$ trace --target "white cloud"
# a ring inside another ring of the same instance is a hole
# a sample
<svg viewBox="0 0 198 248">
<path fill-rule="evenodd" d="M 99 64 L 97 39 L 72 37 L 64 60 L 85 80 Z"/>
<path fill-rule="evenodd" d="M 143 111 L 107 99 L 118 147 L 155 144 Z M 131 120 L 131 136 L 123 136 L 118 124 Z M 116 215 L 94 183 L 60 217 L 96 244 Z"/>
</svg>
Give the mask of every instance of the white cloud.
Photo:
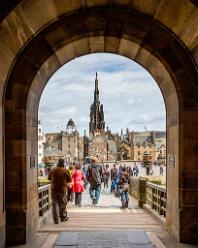
<svg viewBox="0 0 198 248">
<path fill-rule="evenodd" d="M 39 117 L 43 122 L 45 132 L 56 131 L 58 126 L 64 129 L 68 120 L 72 118 L 81 134 L 83 134 L 83 130 L 88 129 L 90 105 L 92 104 L 94 96 L 94 89 L 95 73 L 97 70 L 98 74 L 100 96 L 100 100 L 104 107 L 105 120 L 110 129 L 115 132 L 127 127 L 130 129 L 138 130 L 146 125 L 148 129 L 165 129 L 165 108 L 162 95 L 156 83 L 148 72 L 133 61 L 117 55 L 107 54 L 90 54 L 92 55 L 83 56 L 68 63 L 57 71 L 50 79 L 42 95 L 39 108 Z"/>
</svg>

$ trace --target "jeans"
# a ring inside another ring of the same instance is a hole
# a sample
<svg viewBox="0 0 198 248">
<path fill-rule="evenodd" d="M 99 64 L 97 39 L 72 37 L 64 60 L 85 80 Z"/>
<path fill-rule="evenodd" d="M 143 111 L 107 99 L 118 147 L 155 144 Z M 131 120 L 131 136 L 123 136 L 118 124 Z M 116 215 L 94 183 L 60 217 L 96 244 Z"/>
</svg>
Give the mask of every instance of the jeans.
<svg viewBox="0 0 198 248">
<path fill-rule="evenodd" d="M 128 195 L 128 191 L 122 191 L 121 196 L 122 207 L 128 207 L 129 198 Z"/>
<path fill-rule="evenodd" d="M 95 199 L 96 200 L 96 204 L 97 204 L 100 196 L 101 186 L 102 185 L 90 185 L 89 192 L 91 199 Z"/>
<path fill-rule="evenodd" d="M 66 193 L 52 193 L 52 216 L 54 223 L 58 223 L 59 221 L 59 216 L 62 221 L 66 216 L 67 218 L 67 213 L 66 209 L 67 201 Z"/>
</svg>

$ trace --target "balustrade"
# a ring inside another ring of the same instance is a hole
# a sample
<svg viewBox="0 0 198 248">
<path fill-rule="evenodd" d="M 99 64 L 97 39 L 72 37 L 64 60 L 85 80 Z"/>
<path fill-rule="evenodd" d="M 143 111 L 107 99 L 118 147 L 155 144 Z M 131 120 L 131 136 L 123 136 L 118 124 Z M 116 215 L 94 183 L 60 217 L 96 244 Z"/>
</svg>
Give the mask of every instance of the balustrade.
<svg viewBox="0 0 198 248">
<path fill-rule="evenodd" d="M 165 217 L 166 217 L 166 188 L 162 186 L 157 185 L 149 182 L 147 182 L 146 185 L 146 203 L 149 207 L 157 212 L 160 216 Z"/>
<path fill-rule="evenodd" d="M 50 184 L 47 184 L 47 185 L 39 187 L 38 189 L 39 201 L 39 217 L 42 217 L 45 213 L 49 211 L 51 207 L 51 197 L 50 188 Z"/>
</svg>

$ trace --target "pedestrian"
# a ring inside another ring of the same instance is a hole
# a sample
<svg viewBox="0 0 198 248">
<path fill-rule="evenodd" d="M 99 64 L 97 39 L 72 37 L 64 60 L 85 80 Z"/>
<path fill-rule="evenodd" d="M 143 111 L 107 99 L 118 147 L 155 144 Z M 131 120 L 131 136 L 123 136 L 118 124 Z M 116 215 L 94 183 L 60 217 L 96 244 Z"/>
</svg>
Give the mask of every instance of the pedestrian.
<svg viewBox="0 0 198 248">
<path fill-rule="evenodd" d="M 113 167 L 110 172 L 111 181 L 112 181 L 117 178 L 118 174 L 118 170 L 116 166 L 116 164 L 114 164 Z"/>
<path fill-rule="evenodd" d="M 97 164 L 97 158 L 95 157 L 91 157 L 91 163 L 88 167 L 87 176 L 87 180 L 88 180 L 90 184 L 89 193 L 92 200 L 93 205 L 99 204 L 98 203 L 100 195 L 101 188 L 101 184 L 103 180 L 103 173 L 101 165 Z"/>
<path fill-rule="evenodd" d="M 83 165 L 82 169 L 85 176 L 84 185 L 85 190 L 86 189 L 88 184 L 87 175 L 87 165 Z"/>
<path fill-rule="evenodd" d="M 72 176 L 73 182 L 73 192 L 75 192 L 75 205 L 81 207 L 82 203 L 82 191 L 83 193 L 85 189 L 84 188 L 84 184 L 85 176 L 82 170 L 81 169 L 81 165 L 77 163 L 75 166 L 75 171 L 74 171 Z"/>
<path fill-rule="evenodd" d="M 127 171 L 129 174 L 129 176 L 133 176 L 133 174 L 131 166 L 129 166 L 131 165 L 127 166 Z"/>
<path fill-rule="evenodd" d="M 69 218 L 67 215 L 66 207 L 67 203 L 67 198 L 66 196 L 68 183 L 71 183 L 72 180 L 70 175 L 68 171 L 64 166 L 64 159 L 59 158 L 56 168 L 51 169 L 49 173 L 48 178 L 51 182 L 51 188 L 52 208 L 52 216 L 54 224 L 58 224 L 59 222 L 59 217 L 61 222 L 67 221 Z"/>
<path fill-rule="evenodd" d="M 160 167 L 160 176 L 163 176 L 163 164 L 161 162 Z"/>
<path fill-rule="evenodd" d="M 128 194 L 130 181 L 130 177 L 128 171 L 127 173 L 126 168 L 123 168 L 123 171 L 118 184 L 120 185 L 121 192 L 121 196 L 122 208 L 128 208 L 129 198 Z"/>
<path fill-rule="evenodd" d="M 68 189 L 67 196 L 67 202 L 71 202 L 72 203 L 74 198 L 73 189 L 73 179 L 72 182 L 68 184 L 68 188 L 67 191 Z M 74 166 L 72 165 L 70 165 L 68 169 L 68 171 L 72 179 L 73 172 L 74 170 Z"/>
<path fill-rule="evenodd" d="M 104 169 L 103 173 L 104 179 L 104 189 L 107 188 L 108 190 L 108 184 L 110 175 L 109 166 L 108 164 L 107 164 Z"/>
<path fill-rule="evenodd" d="M 110 190 L 111 194 L 113 192 L 115 192 L 117 186 L 118 178 L 118 170 L 116 166 L 116 164 L 114 164 L 113 167 L 110 172 L 111 182 L 111 186 Z"/>
</svg>

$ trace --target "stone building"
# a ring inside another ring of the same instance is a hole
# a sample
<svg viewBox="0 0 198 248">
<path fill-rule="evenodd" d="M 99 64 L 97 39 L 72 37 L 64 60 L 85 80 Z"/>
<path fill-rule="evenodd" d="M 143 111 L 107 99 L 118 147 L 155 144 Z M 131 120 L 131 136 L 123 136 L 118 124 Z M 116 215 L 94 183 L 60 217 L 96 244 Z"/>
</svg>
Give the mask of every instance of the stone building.
<svg viewBox="0 0 198 248">
<path fill-rule="evenodd" d="M 44 155 L 43 162 L 45 163 L 46 167 L 46 169 L 51 168 L 55 166 L 56 166 L 57 163 L 59 158 L 63 158 L 64 159 L 65 157 L 62 151 L 56 148 L 50 147 L 44 149 Z"/>
<path fill-rule="evenodd" d="M 125 160 L 129 160 L 142 161 L 145 153 L 150 153 L 153 164 L 156 161 L 161 161 L 163 160 L 165 164 L 166 150 L 166 133 L 162 131 L 154 131 L 136 132 L 132 131 L 130 132 L 127 127 L 125 135 L 124 133 L 123 135 L 123 130 L 121 130 L 120 140 L 117 134 L 116 142 L 119 147 L 118 159 Z"/>
<path fill-rule="evenodd" d="M 67 124 L 66 127 L 66 131 L 62 131 L 59 133 L 50 133 L 46 134 L 46 147 L 52 147 L 61 150 L 65 157 L 65 159 L 71 162 L 75 160 L 79 160 L 83 159 L 83 141 L 80 137 L 75 125 L 74 120 L 70 119 Z"/>
<path fill-rule="evenodd" d="M 104 115 L 103 104 L 100 104 L 99 94 L 98 81 L 97 74 L 96 72 L 95 84 L 94 97 L 94 101 L 91 105 L 90 110 L 89 134 L 89 143 L 88 152 L 89 156 L 95 156 L 97 157 L 99 161 L 109 161 L 116 160 L 117 154 L 116 146 L 114 138 L 110 131 L 107 129 L 106 133 L 105 130 L 105 126 Z"/>
</svg>

